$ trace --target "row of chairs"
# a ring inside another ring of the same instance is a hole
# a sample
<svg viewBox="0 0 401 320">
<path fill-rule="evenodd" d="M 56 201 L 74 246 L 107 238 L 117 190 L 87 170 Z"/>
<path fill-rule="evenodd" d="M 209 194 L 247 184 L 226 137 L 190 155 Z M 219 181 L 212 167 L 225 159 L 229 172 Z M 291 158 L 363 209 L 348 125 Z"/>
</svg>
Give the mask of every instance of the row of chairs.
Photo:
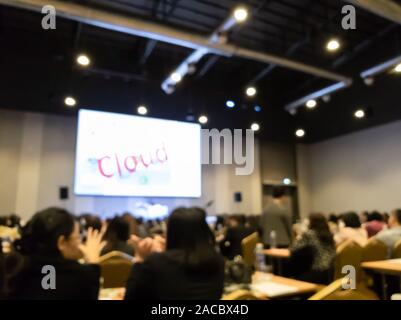
<svg viewBox="0 0 401 320">
<path fill-rule="evenodd" d="M 315 295 L 310 298 L 310 300 L 320 300 L 324 299 L 335 300 L 377 300 L 378 296 L 372 291 L 367 288 L 372 284 L 372 280 L 369 275 L 364 272 L 361 266 L 362 262 L 385 260 L 388 256 L 388 249 L 385 244 L 372 237 L 364 247 L 363 247 L 352 241 L 346 241 L 339 246 L 336 251 L 334 278 L 332 283 L 325 287 Z M 260 240 L 257 233 L 254 233 L 242 240 L 243 259 L 249 266 L 253 266 L 255 259 L 255 249 L 256 245 Z M 354 266 L 356 273 L 356 290 L 342 290 L 344 274 L 342 272 L 343 266 L 347 265 Z M 233 293 L 231 298 L 246 298 L 252 296 L 252 293 L 241 290 L 242 292 Z M 401 239 L 395 246 L 393 252 L 393 258 L 401 258 Z"/>
</svg>

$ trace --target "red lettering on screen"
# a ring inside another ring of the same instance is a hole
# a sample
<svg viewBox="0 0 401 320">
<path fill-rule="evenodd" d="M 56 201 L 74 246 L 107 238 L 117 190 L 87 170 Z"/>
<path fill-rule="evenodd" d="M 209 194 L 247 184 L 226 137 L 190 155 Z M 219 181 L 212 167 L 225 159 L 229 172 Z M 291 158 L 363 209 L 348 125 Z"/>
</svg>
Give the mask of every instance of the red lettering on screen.
<svg viewBox="0 0 401 320">
<path fill-rule="evenodd" d="M 165 146 L 161 147 L 162 148 L 157 148 L 154 152 L 150 152 L 146 154 L 132 155 L 124 157 L 115 153 L 114 156 L 114 162 L 111 156 L 105 156 L 98 159 L 98 165 L 99 171 L 101 175 L 107 178 L 111 178 L 117 173 L 121 178 L 124 170 L 131 174 L 136 173 L 138 166 L 142 165 L 146 169 L 153 165 L 161 164 L 166 163 L 168 159 L 167 152 Z M 109 166 L 108 167 L 110 171 L 106 173 L 104 166 L 104 160 L 107 160 Z"/>
</svg>

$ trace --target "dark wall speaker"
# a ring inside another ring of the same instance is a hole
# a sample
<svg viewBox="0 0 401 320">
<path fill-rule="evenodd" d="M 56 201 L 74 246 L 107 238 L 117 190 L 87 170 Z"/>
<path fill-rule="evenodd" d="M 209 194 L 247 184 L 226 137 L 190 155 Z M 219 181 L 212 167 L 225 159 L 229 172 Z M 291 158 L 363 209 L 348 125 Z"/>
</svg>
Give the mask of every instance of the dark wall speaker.
<svg viewBox="0 0 401 320">
<path fill-rule="evenodd" d="M 241 192 L 237 192 L 235 193 L 234 194 L 234 201 L 237 202 L 242 202 L 242 194 Z"/>
<path fill-rule="evenodd" d="M 59 196 L 60 200 L 67 200 L 69 197 L 69 188 L 67 187 L 60 187 L 59 190 Z"/>
</svg>

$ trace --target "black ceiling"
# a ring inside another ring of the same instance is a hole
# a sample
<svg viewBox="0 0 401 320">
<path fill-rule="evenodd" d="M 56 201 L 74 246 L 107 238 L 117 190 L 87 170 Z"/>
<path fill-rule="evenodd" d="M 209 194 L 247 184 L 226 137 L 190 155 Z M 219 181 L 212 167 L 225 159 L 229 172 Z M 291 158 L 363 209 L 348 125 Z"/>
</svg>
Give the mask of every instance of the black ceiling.
<svg viewBox="0 0 401 320">
<path fill-rule="evenodd" d="M 0 6 L 0 108 L 7 108 L 75 115 L 78 110 L 65 107 L 62 99 L 69 94 L 77 98 L 79 107 L 135 114 L 137 105 L 144 103 L 150 108 L 150 116 L 184 120 L 189 111 L 197 115 L 204 113 L 209 117 L 208 127 L 223 128 L 247 128 L 255 121 L 261 124 L 262 130 L 258 133 L 262 138 L 286 141 L 295 141 L 294 132 L 297 127 L 305 128 L 307 135 L 302 141 L 313 142 L 384 123 L 401 118 L 401 77 L 387 72 L 377 78 L 373 86 L 367 86 L 357 77 L 361 71 L 401 54 L 401 27 L 389 21 L 361 9 L 357 9 L 357 30 L 345 30 L 341 28 L 341 8 L 346 2 L 335 0 L 255 0 L 241 2 L 252 8 L 252 16 L 246 23 L 233 29 L 229 36 L 229 43 L 286 57 L 353 77 L 356 83 L 350 88 L 332 95 L 330 103 L 320 102 L 317 109 L 309 112 L 303 108 L 293 117 L 283 107 L 288 103 L 331 83 L 326 80 L 280 67 L 267 69 L 268 65 L 238 58 L 228 58 L 209 55 L 201 60 L 194 75 L 185 78 L 172 96 L 161 91 L 161 83 L 171 72 L 190 53 L 189 49 L 102 29 L 68 20 L 58 18 L 56 30 L 45 31 L 41 27 L 41 13 Z M 68 1 L 161 23 L 208 37 L 239 2 L 226 0 L 81 0 Z M 86 51 L 93 61 L 92 66 L 84 70 L 75 66 L 75 55 Z M 342 49 L 333 54 L 325 50 L 325 41 L 334 36 L 341 40 Z M 244 97 L 245 87 L 255 79 L 259 95 L 251 100 Z M 357 121 L 352 115 L 357 106 L 369 109 L 368 118 Z M 227 109 L 224 102 L 228 99 L 236 100 L 237 106 L 233 109 Z M 256 104 L 262 106 L 262 112 L 256 113 L 253 108 Z"/>
</svg>

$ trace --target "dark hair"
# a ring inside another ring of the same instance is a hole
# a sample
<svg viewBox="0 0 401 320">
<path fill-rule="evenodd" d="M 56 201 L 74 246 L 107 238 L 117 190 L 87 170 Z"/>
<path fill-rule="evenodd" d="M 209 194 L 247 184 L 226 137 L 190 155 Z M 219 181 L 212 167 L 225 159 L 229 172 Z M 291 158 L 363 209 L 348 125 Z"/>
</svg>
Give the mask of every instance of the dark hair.
<svg viewBox="0 0 401 320">
<path fill-rule="evenodd" d="M 372 211 L 374 212 L 370 213 L 367 220 L 368 222 L 373 221 L 383 221 L 384 219 L 383 215 L 381 214 L 377 211 Z"/>
<path fill-rule="evenodd" d="M 401 209 L 395 209 L 392 213 L 393 215 L 396 219 L 399 224 L 401 224 Z"/>
<path fill-rule="evenodd" d="M 339 217 L 336 217 L 338 216 L 334 214 L 330 214 L 329 217 L 328 221 L 331 222 L 335 223 L 336 224 L 338 223 Z"/>
<path fill-rule="evenodd" d="M 323 243 L 327 245 L 334 246 L 334 241 L 333 236 L 330 230 L 327 219 L 326 218 L 323 214 L 319 213 L 313 213 L 309 215 L 309 229 L 315 231 L 318 236 L 319 240 Z"/>
<path fill-rule="evenodd" d="M 179 250 L 183 252 L 183 256 L 182 261 L 189 270 L 199 272 L 208 272 L 213 271 L 218 267 L 219 257 L 214 247 L 214 237 L 206 221 L 206 212 L 200 208 L 185 208 L 181 207 L 174 210 L 169 217 L 167 227 L 167 237 L 166 250 Z"/>
<path fill-rule="evenodd" d="M 15 242 L 16 249 L 21 253 L 25 255 L 30 255 L 34 254 L 50 256 L 58 256 L 61 254 L 57 247 L 57 243 L 60 236 L 67 238 L 73 233 L 75 220 L 74 216 L 64 209 L 60 208 L 52 207 L 36 213 L 22 230 L 21 239 Z"/>
<path fill-rule="evenodd" d="M 130 228 L 128 223 L 124 218 L 116 216 L 109 222 L 106 232 L 104 236 L 105 240 L 110 240 L 114 239 L 120 241 L 124 241 L 124 242 L 128 240 L 130 236 Z"/>
<path fill-rule="evenodd" d="M 359 228 L 361 227 L 361 223 L 358 215 L 354 212 L 348 212 L 344 214 L 343 214 L 341 218 L 343 221 L 346 227 L 355 228 Z"/>
<path fill-rule="evenodd" d="M 80 216 L 80 221 L 83 225 L 82 227 L 86 230 L 90 228 L 91 227 L 92 229 L 100 231 L 102 227 L 102 223 L 101 219 L 97 216 L 93 215 L 94 214 L 85 213 Z"/>
<path fill-rule="evenodd" d="M 284 188 L 280 187 L 274 187 L 272 193 L 273 198 L 280 198 L 284 196 L 285 194 L 285 192 Z"/>
</svg>

